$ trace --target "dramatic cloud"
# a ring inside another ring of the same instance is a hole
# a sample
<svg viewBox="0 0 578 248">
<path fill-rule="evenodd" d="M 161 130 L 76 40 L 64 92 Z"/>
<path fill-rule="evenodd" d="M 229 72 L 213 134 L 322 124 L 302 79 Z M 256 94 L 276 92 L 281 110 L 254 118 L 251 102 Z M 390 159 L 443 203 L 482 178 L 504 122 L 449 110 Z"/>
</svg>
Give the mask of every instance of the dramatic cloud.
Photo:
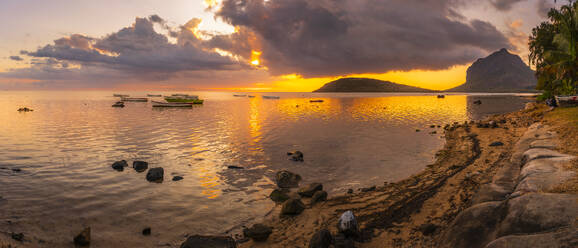
<svg viewBox="0 0 578 248">
<path fill-rule="evenodd" d="M 225 0 L 217 15 L 230 24 L 247 29 L 244 34 L 237 33 L 229 37 L 218 36 L 207 44 L 236 53 L 251 51 L 247 47 L 262 51 L 262 64 L 268 67 L 273 74 L 284 74 L 297 73 L 307 76 L 317 76 L 380 72 L 395 70 L 426 69 L 445 69 L 454 65 L 468 63 L 497 49 L 511 47 L 506 37 L 491 24 L 482 20 L 463 21 L 460 15 L 451 8 L 458 0 L 425 1 L 421 0 L 361 0 L 357 1 L 337 0 L 294 0 L 290 1 L 278 0 Z"/>
<path fill-rule="evenodd" d="M 511 9 L 513 5 L 519 2 L 525 1 L 527 0 L 490 0 L 490 3 L 497 9 L 503 11 L 507 11 Z"/>
<path fill-rule="evenodd" d="M 24 59 L 19 56 L 10 56 L 9 59 L 12 60 L 17 61 L 21 61 Z"/>
<path fill-rule="evenodd" d="M 551 8 L 554 8 L 555 6 L 552 1 L 553 0 L 538 0 L 537 3 L 537 7 L 539 16 L 543 18 L 547 18 L 549 12 Z"/>
</svg>

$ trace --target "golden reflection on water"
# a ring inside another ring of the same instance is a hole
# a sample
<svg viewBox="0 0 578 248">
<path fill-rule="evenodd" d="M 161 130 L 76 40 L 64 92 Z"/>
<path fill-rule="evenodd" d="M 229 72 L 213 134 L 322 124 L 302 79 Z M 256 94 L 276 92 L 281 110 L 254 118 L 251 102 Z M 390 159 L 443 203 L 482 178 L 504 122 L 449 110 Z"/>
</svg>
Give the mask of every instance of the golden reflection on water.
<svg viewBox="0 0 578 248">
<path fill-rule="evenodd" d="M 309 99 L 305 98 L 288 98 L 279 100 L 278 107 L 279 111 L 284 115 L 292 119 L 297 120 L 303 117 L 333 117 L 338 115 L 341 113 L 342 109 L 341 99 L 335 98 L 313 98 Z M 324 100 L 320 103 L 314 102 L 310 102 L 310 100 Z"/>
<path fill-rule="evenodd" d="M 260 112 L 259 107 L 263 99 L 255 97 L 250 99 L 249 114 L 249 128 L 250 126 L 249 132 L 251 137 L 251 141 L 250 146 L 252 151 L 257 152 L 263 152 L 263 149 L 260 143 L 262 139 L 262 130 L 261 132 L 262 126 L 260 116 Z"/>
</svg>

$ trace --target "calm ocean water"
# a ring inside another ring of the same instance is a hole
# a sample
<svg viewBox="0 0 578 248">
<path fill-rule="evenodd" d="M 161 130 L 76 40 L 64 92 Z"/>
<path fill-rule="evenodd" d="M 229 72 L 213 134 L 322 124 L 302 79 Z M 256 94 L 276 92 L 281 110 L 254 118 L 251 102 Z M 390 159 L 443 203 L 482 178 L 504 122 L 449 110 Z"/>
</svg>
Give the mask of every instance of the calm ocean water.
<svg viewBox="0 0 578 248">
<path fill-rule="evenodd" d="M 276 171 L 286 169 L 300 174 L 305 180 L 301 183 L 321 182 L 331 195 L 342 194 L 348 189 L 397 181 L 418 172 L 433 161 L 435 152 L 443 146 L 440 128 L 432 129 L 428 126 L 482 118 L 487 115 L 513 111 L 522 108 L 527 100 L 514 95 L 449 95 L 439 100 L 435 95 L 381 94 L 257 93 L 255 98 L 233 97 L 232 93 L 206 92 L 190 92 L 206 100 L 204 105 L 188 109 L 153 109 L 150 103 L 127 103 L 123 109 L 110 107 L 116 101 L 111 92 L 17 92 L 3 91 L 0 95 L 0 232 L 24 232 L 29 244 L 62 247 L 72 246 L 71 238 L 84 226 L 92 226 L 93 247 L 154 247 L 167 244 L 176 245 L 188 234 L 221 234 L 252 221 L 257 221 L 275 206 L 267 197 L 274 187 L 273 176 Z M 160 184 L 146 182 L 144 173 L 137 173 L 129 167 L 122 172 L 113 171 L 110 164 L 120 159 L 149 161 L 149 167 L 164 167 L 166 180 Z M 286 151 L 299 150 L 306 156 L 303 163 L 288 161 Z M 152 227 L 152 235 L 144 238 L 139 232 L 146 226 Z M 32 108 L 35 112 L 17 113 L 17 109 L 24 106 Z M 282 96 L 277 100 L 261 98 L 262 94 Z M 146 92 L 119 92 L 144 97 Z M 176 182 L 170 180 L 175 175 L 183 176 L 184 180 Z M 242 166 L 242 170 L 227 169 L 229 165 Z M 310 103 L 309 99 L 324 99 L 323 103 Z M 471 104 L 481 98 L 483 105 Z M 439 134 L 428 133 L 437 130 Z"/>
</svg>

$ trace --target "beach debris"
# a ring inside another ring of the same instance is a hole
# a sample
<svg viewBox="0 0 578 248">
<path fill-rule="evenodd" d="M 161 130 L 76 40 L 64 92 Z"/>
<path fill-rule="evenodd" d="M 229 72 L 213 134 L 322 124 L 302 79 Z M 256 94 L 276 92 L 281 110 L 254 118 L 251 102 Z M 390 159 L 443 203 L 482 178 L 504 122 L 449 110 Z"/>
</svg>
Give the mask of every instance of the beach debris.
<svg viewBox="0 0 578 248">
<path fill-rule="evenodd" d="M 83 230 L 76 236 L 75 236 L 73 240 L 75 245 L 78 246 L 89 246 L 91 241 L 91 231 L 90 227 L 88 227 Z"/>
<path fill-rule="evenodd" d="M 138 172 L 143 172 L 148 169 L 148 162 L 142 161 L 133 161 L 133 168 Z"/>
<path fill-rule="evenodd" d="M 302 179 L 300 175 L 284 170 L 277 172 L 276 177 L 276 183 L 278 187 L 283 188 L 294 188 L 298 187 L 301 180 Z"/>
<path fill-rule="evenodd" d="M 299 189 L 298 194 L 303 197 L 311 197 L 318 191 L 323 190 L 323 185 L 319 183 L 312 183 L 308 185 Z"/>
<path fill-rule="evenodd" d="M 22 242 L 24 238 L 24 234 L 22 233 L 11 233 L 11 238 L 17 241 Z"/>
<path fill-rule="evenodd" d="M 317 231 L 312 237 L 309 242 L 309 248 L 329 248 L 333 241 L 333 238 L 329 230 L 325 229 L 320 229 L 322 230 Z"/>
<path fill-rule="evenodd" d="M 149 227 L 147 227 L 142 230 L 142 235 L 147 236 L 151 235 L 151 228 Z"/>
<path fill-rule="evenodd" d="M 472 103 L 478 105 L 482 104 L 482 101 L 481 100 L 477 100 Z"/>
<path fill-rule="evenodd" d="M 295 151 L 291 152 L 288 152 L 287 155 L 290 156 L 290 160 L 302 162 L 304 161 L 303 157 L 303 153 L 300 151 Z"/>
<path fill-rule="evenodd" d="M 352 211 L 348 210 L 342 214 L 338 221 L 338 228 L 339 232 L 343 233 L 346 237 L 353 236 L 357 236 L 358 232 L 358 224 L 355 216 Z"/>
<path fill-rule="evenodd" d="M 498 146 L 502 146 L 505 144 L 501 143 L 503 142 L 497 141 L 492 143 L 488 146 L 493 146 L 491 147 Z"/>
<path fill-rule="evenodd" d="M 314 192 L 316 193 L 312 196 L 311 202 L 311 206 L 312 205 L 319 202 L 328 200 L 327 199 L 328 195 L 329 194 L 325 191 L 321 190 L 321 191 Z"/>
<path fill-rule="evenodd" d="M 190 236 L 181 244 L 180 248 L 207 248 L 211 247 L 226 248 L 236 248 L 237 246 L 236 241 L 232 238 L 228 236 L 209 236 L 193 235 L 195 236 Z"/>
<path fill-rule="evenodd" d="M 243 229 L 243 233 L 245 237 L 250 238 L 255 241 L 257 242 L 261 242 L 266 241 L 269 236 L 272 232 L 273 231 L 271 227 L 261 224 L 254 224 L 252 227 Z"/>
<path fill-rule="evenodd" d="M 181 176 L 174 176 L 172 179 L 172 181 L 179 181 L 185 179 Z"/>
<path fill-rule="evenodd" d="M 20 108 L 16 111 L 21 112 L 30 112 L 34 111 L 34 110 L 27 107 L 24 107 Z"/>
<path fill-rule="evenodd" d="M 437 230 L 438 226 L 434 224 L 428 223 L 420 225 L 417 229 L 425 236 L 428 236 L 432 234 Z"/>
<path fill-rule="evenodd" d="M 281 203 L 284 202 L 290 198 L 286 190 L 280 189 L 275 189 L 270 193 L 269 198 L 272 200 L 277 203 Z"/>
<path fill-rule="evenodd" d="M 283 215 L 297 215 L 303 212 L 306 207 L 303 202 L 299 199 L 290 199 L 286 201 L 285 201 L 282 206 L 281 213 Z"/>
<path fill-rule="evenodd" d="M 162 182 L 164 178 L 164 169 L 161 167 L 155 167 L 157 168 L 152 168 L 148 170 L 146 177 L 146 180 L 150 182 L 153 182 L 162 183 Z"/>
<path fill-rule="evenodd" d="M 111 167 L 115 170 L 119 171 L 123 171 L 124 169 L 124 167 L 128 167 L 128 163 L 124 160 L 120 160 L 122 161 L 117 161 L 113 163 Z"/>
<path fill-rule="evenodd" d="M 229 169 L 244 169 L 244 167 L 237 166 L 233 165 L 230 165 L 226 167 Z"/>
</svg>

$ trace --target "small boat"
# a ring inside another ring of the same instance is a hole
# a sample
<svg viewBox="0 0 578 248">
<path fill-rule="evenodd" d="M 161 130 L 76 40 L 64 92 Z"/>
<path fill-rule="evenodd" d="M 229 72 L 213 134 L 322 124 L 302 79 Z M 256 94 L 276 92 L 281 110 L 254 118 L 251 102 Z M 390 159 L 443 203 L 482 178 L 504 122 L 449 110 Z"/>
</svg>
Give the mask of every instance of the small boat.
<svg viewBox="0 0 578 248">
<path fill-rule="evenodd" d="M 122 96 L 121 101 L 126 102 L 148 102 L 148 98 L 129 97 L 123 97 Z"/>
<path fill-rule="evenodd" d="M 160 94 L 147 94 L 148 97 L 162 97 L 162 95 Z"/>
<path fill-rule="evenodd" d="M 167 102 L 151 101 L 153 107 L 175 107 L 188 108 L 192 107 L 193 103 L 175 102 Z"/>
<path fill-rule="evenodd" d="M 318 100 L 311 100 L 308 102 L 315 103 L 320 103 L 325 101 L 320 99 Z"/>
<path fill-rule="evenodd" d="M 556 102 L 559 107 L 567 107 L 578 106 L 578 96 L 576 95 L 572 96 L 555 96 Z"/>
<path fill-rule="evenodd" d="M 280 97 L 278 96 L 261 96 L 265 99 L 280 99 Z"/>
<path fill-rule="evenodd" d="M 171 96 L 180 97 L 178 96 L 182 97 L 186 97 L 190 95 L 186 94 L 172 94 Z"/>
<path fill-rule="evenodd" d="M 235 97 L 245 97 L 248 95 L 237 94 L 232 95 Z"/>
<path fill-rule="evenodd" d="M 119 101 L 115 103 L 111 106 L 114 107 L 118 107 L 123 108 L 125 106 L 124 103 L 125 102 Z"/>
<path fill-rule="evenodd" d="M 114 97 L 129 97 L 129 95 L 123 94 L 113 94 Z"/>
<path fill-rule="evenodd" d="M 437 98 L 445 98 L 445 95 L 437 95 Z"/>
<path fill-rule="evenodd" d="M 250 98 L 254 98 L 256 96 L 252 95 L 247 96 Z"/>
<path fill-rule="evenodd" d="M 183 103 L 202 104 L 203 102 L 203 100 L 198 98 L 198 96 L 190 96 L 186 95 L 188 96 L 174 96 L 166 97 L 164 98 L 166 102 L 177 103 Z"/>
</svg>

